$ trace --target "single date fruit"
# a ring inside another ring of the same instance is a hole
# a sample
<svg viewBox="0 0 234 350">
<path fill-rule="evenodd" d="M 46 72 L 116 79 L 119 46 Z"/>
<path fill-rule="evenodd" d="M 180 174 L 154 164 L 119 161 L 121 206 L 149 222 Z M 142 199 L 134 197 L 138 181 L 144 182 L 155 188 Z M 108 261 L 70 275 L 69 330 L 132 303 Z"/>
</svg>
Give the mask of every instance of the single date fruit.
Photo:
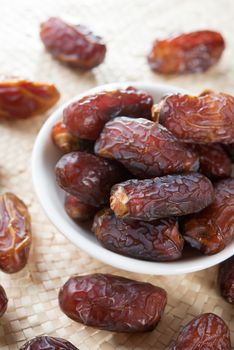
<svg viewBox="0 0 234 350">
<path fill-rule="evenodd" d="M 230 159 L 220 144 L 215 144 L 205 145 L 197 144 L 195 145 L 191 145 L 192 149 L 196 151 L 199 157 L 200 166 L 199 171 L 206 176 L 213 179 L 220 179 L 230 177 L 232 170 L 232 164 Z"/>
<path fill-rule="evenodd" d="M 154 41 L 152 49 L 148 57 L 148 62 L 152 70 L 158 73 L 165 74 L 176 74 L 204 72 L 216 63 L 218 62 L 225 48 L 225 43 L 221 34 L 214 31 L 204 30 L 202 31 L 198 31 L 176 35 L 163 39 Z"/>
<path fill-rule="evenodd" d="M 78 348 L 68 341 L 64 339 L 55 337 L 47 336 L 39 336 L 32 339 L 27 342 L 22 346 L 21 346 L 20 350 L 78 350 Z"/>
<path fill-rule="evenodd" d="M 26 264 L 28 259 L 31 242 L 31 219 L 28 210 L 26 206 L 18 197 L 11 193 L 6 193 L 0 196 L 0 269 L 7 273 L 14 273 L 20 271 Z"/>
<path fill-rule="evenodd" d="M 167 300 L 167 295 L 165 290 L 148 283 L 140 282 L 117 276 L 105 274 L 90 274 L 92 275 L 78 276 L 71 277 L 60 290 L 59 295 L 59 303 L 62 310 L 67 316 L 76 321 L 84 324 L 106 330 L 118 332 L 141 332 L 153 330 L 161 319 Z"/>
<path fill-rule="evenodd" d="M 0 284 L 0 317 L 2 317 L 4 313 L 5 313 L 7 308 L 8 300 L 6 293 L 3 287 Z"/>
<path fill-rule="evenodd" d="M 62 189 L 76 197 L 82 202 L 89 205 L 99 207 L 104 204 L 108 203 L 110 191 L 112 185 L 123 180 L 126 174 L 121 165 L 85 152 L 72 152 L 67 154 L 66 154 L 60 159 L 56 165 L 56 179 L 58 184 Z"/>
<path fill-rule="evenodd" d="M 95 67 L 102 63 L 104 60 L 106 52 L 106 46 L 102 38 L 93 34 L 88 28 L 82 25 L 73 25 L 66 23 L 60 19 L 53 17 L 41 24 L 40 33 L 40 37 L 46 48 L 55 58 L 67 64 L 84 69 L 90 69 Z"/>
<path fill-rule="evenodd" d="M 64 206 L 67 213 L 69 217 L 70 217 L 74 220 L 79 221 L 86 221 L 94 217 L 95 213 L 97 212 L 98 208 L 90 205 L 88 204 L 83 203 L 76 197 L 70 194 L 66 194 Z"/>
<path fill-rule="evenodd" d="M 91 141 L 77 138 L 70 133 L 67 128 L 62 122 L 57 122 L 53 127 L 51 131 L 51 137 L 53 142 L 57 147 L 59 149 L 64 153 L 68 153 L 74 151 L 86 151 L 91 150 L 93 145 Z"/>
<path fill-rule="evenodd" d="M 157 105 L 153 107 L 152 117 L 154 121 L 158 121 L 173 133 L 179 139 L 184 142 L 193 143 L 201 143 L 205 144 L 212 143 L 221 143 L 228 144 L 233 142 L 234 138 L 234 97 L 224 93 L 211 93 L 200 96 L 194 96 L 178 94 L 170 95 L 165 98 Z"/>
<path fill-rule="evenodd" d="M 60 96 L 59 92 L 53 84 L 42 83 L 38 82 L 34 82 L 27 80 L 15 77 L 6 77 L 0 80 L 0 118 L 8 120 L 25 119 L 42 113 L 46 111 L 54 105 L 58 100 Z"/>
<path fill-rule="evenodd" d="M 138 177 L 145 178 L 198 170 L 199 164 L 198 157 L 195 152 L 191 150 L 178 140 L 172 133 L 162 126 L 151 121 L 141 118 L 133 119 L 125 117 L 118 117 L 106 124 L 95 145 L 95 151 L 99 156 L 118 160 L 133 174 Z"/>
<path fill-rule="evenodd" d="M 182 227 L 185 240 L 193 247 L 199 249 L 202 253 L 211 255 L 220 251 L 226 247 L 234 238 L 234 179 L 229 179 L 221 180 L 214 185 L 215 195 L 215 199 L 212 204 L 200 212 L 185 218 Z"/>
<path fill-rule="evenodd" d="M 124 220 L 116 217 L 110 209 L 104 209 L 98 213 L 95 217 L 92 229 L 100 243 L 106 248 L 117 253 L 139 259 L 153 261 L 172 261 L 180 258 L 181 256 L 184 241 L 179 232 L 177 220 L 174 218 L 163 219 L 152 222 L 148 222 L 131 220 Z"/>
<path fill-rule="evenodd" d="M 109 120 L 121 115 L 133 117 L 151 118 L 151 110 L 153 103 L 152 97 L 147 93 L 136 89 L 132 87 L 127 87 L 129 88 L 111 91 L 104 91 L 88 96 L 86 96 L 77 101 L 72 103 L 65 108 L 63 114 L 63 120 L 69 131 L 76 136 L 83 139 L 95 140 L 97 139 L 105 124 Z"/>
<path fill-rule="evenodd" d="M 170 346 L 168 350 L 227 350 L 231 350 L 231 346 L 230 333 L 229 329 L 225 322 L 219 317 L 212 313 L 204 313 L 195 318 L 184 327 L 179 334 L 179 335 L 175 342 Z"/>
<path fill-rule="evenodd" d="M 234 304 L 234 254 L 232 257 L 220 264 L 218 280 L 219 282 L 220 292 L 223 297 L 229 302 L 233 304 Z"/>
<path fill-rule="evenodd" d="M 153 179 L 137 180 L 129 180 L 119 184 L 117 184 L 112 188 L 110 201 L 112 209 L 118 217 L 149 221 L 161 218 L 173 216 L 182 216 L 191 213 L 195 213 L 208 206 L 214 200 L 214 194 L 213 187 L 209 179 L 202 175 L 197 173 L 191 173 L 187 175 L 170 175 Z"/>
</svg>

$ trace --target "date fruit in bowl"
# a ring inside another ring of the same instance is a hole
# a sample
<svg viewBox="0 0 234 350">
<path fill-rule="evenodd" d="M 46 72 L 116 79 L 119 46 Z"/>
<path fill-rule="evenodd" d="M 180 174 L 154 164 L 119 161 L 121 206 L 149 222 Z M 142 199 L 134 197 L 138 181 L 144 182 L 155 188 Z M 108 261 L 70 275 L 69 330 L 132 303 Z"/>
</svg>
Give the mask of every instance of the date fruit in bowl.
<svg viewBox="0 0 234 350">
<path fill-rule="evenodd" d="M 153 120 L 162 124 L 176 136 L 181 141 L 193 144 L 195 143 L 208 144 L 218 143 L 229 144 L 233 142 L 234 136 L 234 122 L 233 118 L 234 102 L 234 97 L 225 93 L 209 93 L 196 96 L 185 94 L 176 94 L 168 96 L 164 99 L 161 100 L 159 104 L 153 107 Z"/>
<path fill-rule="evenodd" d="M 67 107 L 79 101 L 86 101 L 89 106 L 93 107 L 90 101 L 96 101 L 96 98 L 90 99 L 89 96 L 102 96 L 102 99 L 107 96 L 112 96 L 112 91 L 126 91 L 130 86 L 133 93 L 139 95 L 136 91 L 141 91 L 140 96 L 148 96 L 151 106 L 153 103 L 158 104 L 166 95 L 189 94 L 188 92 L 178 88 L 165 85 L 126 82 L 111 84 L 95 88 L 76 96 L 63 106 L 58 109 L 46 122 L 43 126 L 38 136 L 34 147 L 32 165 L 34 186 L 39 199 L 48 216 L 57 228 L 72 242 L 87 253 L 107 264 L 133 272 L 157 275 L 165 275 L 186 273 L 203 269 L 217 264 L 233 255 L 233 251 L 234 245 L 233 240 L 218 253 L 210 256 L 203 255 L 194 249 L 189 251 L 185 246 L 179 259 L 181 244 L 178 245 L 174 252 L 178 259 L 169 261 L 152 261 L 140 259 L 137 257 L 122 255 L 126 250 L 126 246 L 123 247 L 123 252 L 117 252 L 107 247 L 106 238 L 99 236 L 102 242 L 99 242 L 91 231 L 92 222 L 82 222 L 78 219 L 73 220 L 72 216 L 78 214 L 74 211 L 71 216 L 67 215 L 64 206 L 64 200 L 67 195 L 64 190 L 57 185 L 55 179 L 55 167 L 62 157 L 70 157 L 70 153 L 65 154 L 54 143 L 51 138 L 51 131 L 54 125 L 63 120 L 64 112 Z M 170 194 L 170 184 L 164 186 L 170 202 L 169 208 L 164 202 L 164 208 L 156 215 L 165 216 L 165 219 L 159 218 L 155 220 L 168 220 L 167 216 L 170 215 L 176 216 L 182 214 L 176 221 L 183 221 L 183 215 L 188 214 L 188 208 L 186 201 L 191 199 L 186 191 L 190 189 L 191 184 L 194 189 L 191 202 L 191 214 L 211 204 L 213 198 L 213 186 L 208 178 L 203 175 L 198 173 L 199 159 L 196 152 L 197 163 L 192 173 L 187 171 L 189 167 L 182 173 L 169 175 L 165 174 L 158 179 L 169 176 L 176 177 L 179 181 L 180 193 L 174 192 L 174 185 Z M 114 123 L 116 117 L 130 117 L 133 122 L 137 120 L 136 118 L 147 118 L 147 122 L 152 123 L 149 108 L 146 117 L 138 114 L 122 115 L 117 113 L 109 114 L 113 112 L 112 108 L 106 110 L 106 104 L 97 104 L 95 108 L 96 116 L 101 117 L 97 124 L 100 128 L 96 134 L 92 132 L 97 129 L 90 129 L 93 135 L 90 140 L 93 142 L 101 133 L 106 122 Z M 108 210 L 108 196 L 103 200 L 101 195 L 95 196 L 95 202 L 87 204 L 87 198 L 90 192 L 86 191 L 85 187 L 90 190 L 90 185 L 95 183 L 94 180 L 98 178 L 98 172 L 89 172 L 89 176 L 82 178 L 84 182 L 82 186 L 78 186 L 78 190 L 81 191 L 79 201 L 84 202 L 84 197 L 87 205 L 94 205 L 98 210 L 105 206 Z M 120 171 L 116 170 L 114 174 L 110 175 L 108 181 L 113 182 L 115 187 L 127 181 L 147 182 L 154 183 L 154 178 L 151 178 L 139 179 L 127 169 L 126 178 L 122 180 L 115 179 L 121 175 Z M 140 226 L 144 227 L 148 227 L 148 234 L 154 224 L 153 222 L 151 226 L 151 214 L 150 207 L 144 207 L 144 213 L 150 213 L 144 220 L 139 216 L 138 220 L 132 219 L 140 232 Z M 190 146 L 176 135 L 174 133 L 174 139 L 176 144 L 180 144 L 181 149 L 186 150 L 184 155 L 189 154 Z M 73 118 L 75 129 L 71 123 L 69 130 L 78 139 L 82 139 L 81 135 L 76 134 L 80 124 L 82 127 L 85 123 L 78 124 Z M 86 157 L 96 159 L 92 149 L 84 152 L 80 150 L 74 152 L 84 153 Z M 123 167 L 123 164 L 118 163 L 119 159 L 106 159 L 99 155 L 100 161 L 117 162 L 118 166 Z M 170 237 L 162 236 L 162 244 L 167 243 L 164 247 L 170 247 L 171 242 Z M 143 140 L 141 145 L 139 141 L 137 152 L 142 148 L 142 158 L 146 150 Z M 125 230 L 125 222 L 128 218 L 119 218 L 123 230 Z M 77 190 L 76 175 L 74 178 L 73 189 Z M 104 114 L 106 118 L 101 125 L 99 122 Z M 139 153 L 132 153 L 136 164 L 138 159 L 135 155 Z M 74 200 L 69 208 L 75 209 L 74 203 L 77 201 Z M 126 143 L 128 142 L 133 146 L 132 140 L 126 138 Z M 142 237 L 135 238 L 137 243 L 141 242 Z M 178 212 L 177 202 L 180 201 L 180 212 Z M 102 194 L 104 188 L 99 187 L 99 193 Z M 71 195 L 77 197 L 78 192 L 74 193 L 69 192 Z M 180 236 L 173 236 L 177 243 Z M 119 235 L 118 240 L 115 247 L 122 247 L 119 245 Z M 79 179 L 84 170 L 80 169 Z M 106 114 L 98 113 L 103 112 L 103 105 Z M 192 177 L 196 180 L 192 185 Z M 172 234 L 176 233 L 176 225 Z M 139 111 L 137 104 L 136 107 L 135 111 Z M 163 190 L 160 195 L 164 198 Z M 131 152 L 129 152 L 129 159 L 131 159 Z M 104 231 L 98 233 L 104 235 Z M 96 214 L 94 209 L 92 215 Z M 146 222 L 145 226 L 141 221 Z M 130 110 L 134 107 L 134 102 Z M 74 163 L 70 165 L 74 168 Z M 67 187 L 63 187 L 67 192 Z M 134 253 L 138 253 L 138 248 Z M 166 151 L 163 155 L 167 156 Z M 144 242 L 147 243 L 148 237 Z M 88 134 L 82 134 L 83 137 Z M 179 156 L 174 153 L 175 157 Z M 163 162 L 163 158 L 159 158 Z M 201 182 L 204 186 L 200 186 Z M 199 196 L 195 195 L 199 192 Z M 129 241 L 125 241 L 124 245 Z M 93 186 L 94 189 L 98 187 Z M 116 100 L 114 99 L 115 106 Z"/>
</svg>

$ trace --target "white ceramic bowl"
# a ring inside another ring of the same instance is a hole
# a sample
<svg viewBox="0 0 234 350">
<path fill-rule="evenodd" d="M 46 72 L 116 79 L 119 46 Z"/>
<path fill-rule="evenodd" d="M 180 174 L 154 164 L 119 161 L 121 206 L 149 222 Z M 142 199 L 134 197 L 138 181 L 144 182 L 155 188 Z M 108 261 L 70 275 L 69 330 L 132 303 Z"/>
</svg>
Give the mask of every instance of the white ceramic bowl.
<svg viewBox="0 0 234 350">
<path fill-rule="evenodd" d="M 52 223 L 72 242 L 78 247 L 92 256 L 105 263 L 118 268 L 134 272 L 155 275 L 167 275 L 188 273 L 208 268 L 224 260 L 233 255 L 234 251 L 234 242 L 218 254 L 210 256 L 202 256 L 193 252 L 188 254 L 180 260 L 171 262 L 154 262 L 144 261 L 119 255 L 102 247 L 91 232 L 82 225 L 78 225 L 67 216 L 63 206 L 64 198 L 64 192 L 56 185 L 54 170 L 55 165 L 61 155 L 51 141 L 50 136 L 50 132 L 53 125 L 62 118 L 62 113 L 65 105 L 63 105 L 51 115 L 42 127 L 38 135 L 34 146 L 32 158 L 32 173 L 35 190 L 41 204 Z M 151 94 L 156 102 L 163 96 L 168 93 L 181 92 L 186 92 L 178 88 L 165 85 L 127 82 L 128 83 L 116 83 L 97 87 L 77 96 L 67 103 L 67 104 L 84 96 L 105 90 L 109 90 L 131 86 L 144 90 Z"/>
</svg>

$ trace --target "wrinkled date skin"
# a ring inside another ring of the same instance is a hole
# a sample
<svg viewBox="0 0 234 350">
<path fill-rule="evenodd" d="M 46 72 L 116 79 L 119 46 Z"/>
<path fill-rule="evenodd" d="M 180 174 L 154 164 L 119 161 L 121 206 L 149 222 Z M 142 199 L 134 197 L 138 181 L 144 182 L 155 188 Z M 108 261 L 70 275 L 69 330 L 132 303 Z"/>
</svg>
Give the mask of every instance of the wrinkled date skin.
<svg viewBox="0 0 234 350">
<path fill-rule="evenodd" d="M 70 217 L 74 220 L 79 221 L 86 221 L 93 218 L 96 213 L 98 209 L 98 208 L 81 202 L 78 198 L 72 195 L 68 194 L 67 194 L 65 199 L 64 206 L 67 213 L 69 217 Z"/>
<path fill-rule="evenodd" d="M 126 179 L 124 169 L 119 165 L 108 160 L 83 152 L 72 152 L 63 156 L 56 165 L 56 179 L 58 184 L 62 189 L 76 197 L 83 203 L 98 207 L 107 203 L 108 203 L 109 199 L 110 190 L 113 185 L 114 184 Z"/>
<path fill-rule="evenodd" d="M 173 133 L 177 137 L 182 141 L 190 143 L 201 143 L 205 144 L 210 143 L 221 143 L 228 144 L 233 142 L 234 136 L 234 97 L 223 93 L 213 93 L 200 96 L 194 96 L 178 94 L 168 96 L 157 105 L 153 106 L 153 120 L 158 121 Z"/>
<path fill-rule="evenodd" d="M 7 308 L 8 300 L 6 293 L 3 287 L 0 284 L 0 317 L 2 317 L 4 313 L 5 313 Z"/>
<path fill-rule="evenodd" d="M 223 145 L 223 146 L 225 150 L 229 156 L 232 162 L 234 162 L 234 143 L 230 143 L 232 144 Z"/>
<path fill-rule="evenodd" d="M 213 179 L 220 179 L 230 177 L 232 170 L 232 164 L 230 159 L 226 153 L 223 149 L 221 145 L 217 144 L 205 145 L 200 145 L 190 145 L 197 153 L 199 157 L 200 165 L 199 171 L 206 176 Z"/>
<path fill-rule="evenodd" d="M 134 175 L 141 178 L 145 178 L 198 170 L 199 164 L 198 156 L 185 145 L 177 140 L 174 135 L 161 125 L 142 118 L 134 119 L 123 117 L 118 117 L 105 125 L 95 145 L 95 153 L 102 157 L 114 159 L 119 161 Z"/>
<path fill-rule="evenodd" d="M 218 62 L 225 48 L 225 43 L 221 34 L 217 32 L 206 30 L 202 31 L 199 31 L 177 35 L 175 36 L 160 40 L 156 40 L 148 57 L 149 64 L 152 70 L 158 73 L 165 74 L 175 74 L 192 73 L 203 72 Z"/>
<path fill-rule="evenodd" d="M 153 261 L 170 261 L 180 259 L 183 247 L 183 239 L 178 230 L 178 222 L 173 218 L 163 219 L 149 223 L 149 222 L 130 220 L 124 220 L 116 217 L 110 209 L 105 209 L 96 215 L 93 225 L 92 230 L 95 234 L 98 240 L 104 247 L 117 253 L 139 259 Z"/>
<path fill-rule="evenodd" d="M 58 18 L 49 18 L 48 20 L 41 24 L 41 29 L 40 33 L 41 39 L 48 51 L 57 59 L 72 66 L 84 69 L 91 69 L 101 64 L 104 60 L 106 52 L 106 46 L 104 43 L 102 38 L 93 34 L 88 28 L 82 25 L 72 25 L 65 22 Z"/>
<path fill-rule="evenodd" d="M 0 196 L 0 269 L 7 273 L 14 273 L 19 271 L 23 269 L 26 264 L 28 259 L 31 242 L 31 219 L 28 210 L 26 206 L 18 197 L 11 193 L 6 193 Z"/>
<path fill-rule="evenodd" d="M 8 120 L 25 119 L 42 113 L 46 111 L 52 107 L 58 100 L 60 96 L 59 92 L 53 84 L 42 83 L 38 82 L 33 82 L 15 77 L 6 78 L 0 79 L 0 118 Z"/>
<path fill-rule="evenodd" d="M 222 319 L 216 315 L 212 313 L 205 313 L 195 318 L 183 328 L 178 337 L 176 341 L 170 346 L 168 350 L 227 350 L 231 350 L 230 332 L 228 327 Z"/>
<path fill-rule="evenodd" d="M 96 140 L 103 128 L 106 122 L 118 116 L 122 115 L 130 117 L 134 117 L 151 118 L 151 110 L 153 103 L 152 97 L 148 94 L 129 86 L 127 89 L 100 92 L 96 94 L 84 97 L 65 108 L 63 114 L 65 124 L 71 133 L 78 137 L 91 140 Z"/>
<path fill-rule="evenodd" d="M 59 150 L 60 150 L 64 153 L 69 153 L 75 151 L 91 151 L 93 147 L 93 145 L 91 141 L 77 138 L 70 133 L 64 123 L 60 122 L 57 122 L 53 127 L 51 131 L 51 137 L 53 142 Z"/>
<path fill-rule="evenodd" d="M 232 256 L 232 257 L 220 264 L 218 280 L 219 282 L 220 292 L 223 297 L 230 303 L 234 304 L 234 256 Z"/>
<path fill-rule="evenodd" d="M 20 349 L 21 350 L 78 350 L 78 348 L 68 341 L 64 339 L 55 337 L 47 336 L 39 336 L 30 340 L 23 345 Z"/>
<path fill-rule="evenodd" d="M 193 247 L 199 249 L 202 253 L 211 255 L 220 251 L 226 247 L 234 238 L 234 179 L 226 179 L 218 182 L 214 185 L 215 193 L 215 199 L 212 204 L 199 213 L 185 218 L 182 226 L 185 240 Z"/>
<path fill-rule="evenodd" d="M 213 187 L 209 179 L 202 175 L 197 173 L 193 173 L 186 175 L 170 175 L 153 179 L 137 180 L 129 180 L 114 186 L 111 191 L 111 197 L 110 201 L 112 209 L 118 217 L 149 221 L 156 219 L 173 216 L 182 216 L 191 213 L 197 212 L 209 205 L 214 199 L 214 192 Z"/>
<path fill-rule="evenodd" d="M 93 274 L 91 275 L 71 277 L 60 290 L 59 295 L 59 303 L 62 310 L 67 316 L 76 321 L 84 324 L 106 330 L 118 332 L 139 332 L 150 331 L 154 329 L 160 320 L 165 308 L 167 297 L 166 291 L 160 288 L 150 284 L 136 281 L 117 276 L 105 274 Z"/>
</svg>

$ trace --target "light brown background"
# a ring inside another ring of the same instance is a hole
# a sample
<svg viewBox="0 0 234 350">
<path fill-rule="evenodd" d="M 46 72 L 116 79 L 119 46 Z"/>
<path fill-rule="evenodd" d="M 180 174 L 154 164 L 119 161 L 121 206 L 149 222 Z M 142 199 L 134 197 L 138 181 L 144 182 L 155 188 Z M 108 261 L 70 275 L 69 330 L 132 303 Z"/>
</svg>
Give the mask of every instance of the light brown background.
<svg viewBox="0 0 234 350">
<path fill-rule="evenodd" d="M 230 0 L 151 0 L 39 0 L 0 0 L 0 73 L 19 75 L 37 80 L 54 82 L 62 94 L 58 106 L 75 95 L 91 87 L 105 83 L 129 80 L 136 81 L 141 80 L 174 84 L 197 93 L 206 88 L 234 93 L 234 2 Z M 9 299 L 8 311 L 0 322 L 0 350 L 15 350 L 28 339 L 39 334 L 48 334 L 67 338 L 82 350 L 143 349 L 163 350 L 176 335 L 183 324 L 199 313 L 212 311 L 223 317 L 230 326 L 234 345 L 234 309 L 219 297 L 216 287 L 216 268 L 192 274 L 172 277 L 153 277 L 135 275 L 106 266 L 83 253 L 65 239 L 50 223 L 43 212 L 35 196 L 31 180 L 30 159 L 34 140 L 41 126 L 50 113 L 33 119 L 12 124 L 0 123 L 0 157 L 1 173 L 0 180 L 1 192 L 12 191 L 21 197 L 29 207 L 32 216 L 33 226 L 34 245 L 28 267 L 21 272 L 11 276 L 0 273 L 0 280 L 7 292 Z M 57 290 L 72 273 L 89 273 L 94 271 L 109 272 L 152 282 L 166 288 L 169 293 L 169 300 L 165 315 L 156 330 L 151 333 L 138 335 L 114 334 L 85 327 L 69 320 L 59 309 L 57 303 Z M 176 31 L 187 31 L 202 28 L 219 29 L 226 39 L 227 47 L 221 63 L 205 74 L 166 78 L 152 73 L 146 63 L 146 56 L 153 38 Z M 49 54 L 45 52 L 38 35 L 39 23 L 44 19 L 52 15 L 90 26 L 97 33 L 103 36 L 107 41 L 108 51 L 105 63 L 91 72 L 81 72 L 70 69 L 53 60 Z"/>
</svg>

